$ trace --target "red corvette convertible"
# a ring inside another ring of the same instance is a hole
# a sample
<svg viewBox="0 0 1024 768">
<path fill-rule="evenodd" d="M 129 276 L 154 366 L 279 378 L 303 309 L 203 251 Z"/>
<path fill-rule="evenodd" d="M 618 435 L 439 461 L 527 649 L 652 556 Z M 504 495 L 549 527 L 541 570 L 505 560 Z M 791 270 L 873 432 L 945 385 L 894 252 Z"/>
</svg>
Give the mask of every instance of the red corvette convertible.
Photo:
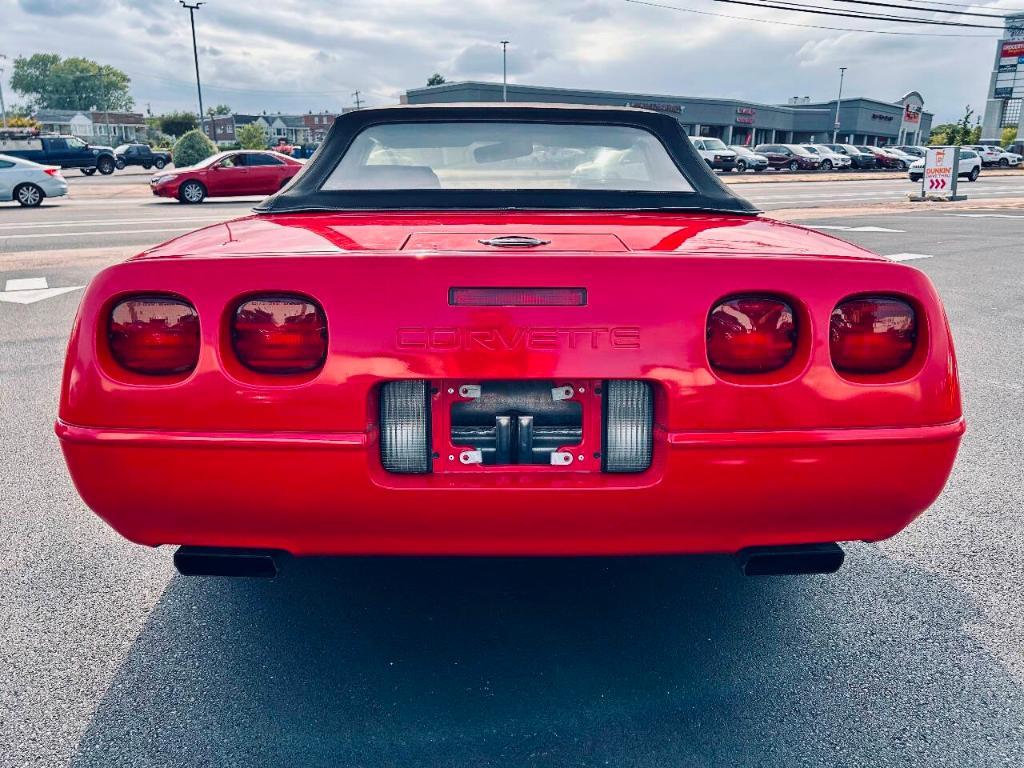
<svg viewBox="0 0 1024 768">
<path fill-rule="evenodd" d="M 155 175 L 150 183 L 152 193 L 157 196 L 174 198 L 185 204 L 201 203 L 206 197 L 261 196 L 276 193 L 303 168 L 303 164 L 291 157 L 277 152 L 241 150 L 218 153 L 193 166 L 171 170 Z"/>
<path fill-rule="evenodd" d="M 964 428 L 952 340 L 938 295 L 925 274 L 829 236 L 765 219 L 716 180 L 671 116 L 636 109 L 516 105 L 451 105 L 364 110 L 343 115 L 298 179 L 247 217 L 195 231 L 100 272 L 84 296 L 69 347 L 56 429 L 73 479 L 86 503 L 125 537 L 144 545 L 181 545 L 174 558 L 181 573 L 273 575 L 282 556 L 369 554 L 568 555 L 732 552 L 748 574 L 831 572 L 842 564 L 841 540 L 880 540 L 898 533 L 937 498 L 951 469 Z"/>
</svg>

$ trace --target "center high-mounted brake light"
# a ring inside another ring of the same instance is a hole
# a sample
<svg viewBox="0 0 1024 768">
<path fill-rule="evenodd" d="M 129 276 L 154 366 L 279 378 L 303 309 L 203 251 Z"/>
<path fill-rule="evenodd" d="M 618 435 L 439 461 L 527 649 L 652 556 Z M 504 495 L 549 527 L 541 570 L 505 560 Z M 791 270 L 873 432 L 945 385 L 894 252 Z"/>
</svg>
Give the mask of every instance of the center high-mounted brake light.
<svg viewBox="0 0 1024 768">
<path fill-rule="evenodd" d="M 249 298 L 237 308 L 231 326 L 233 347 L 239 360 L 247 367 L 258 372 L 280 374 L 307 372 L 323 366 L 327 351 L 327 325 L 323 310 L 311 299 L 293 295 L 263 295 Z"/>
<path fill-rule="evenodd" d="M 123 299 L 114 306 L 109 319 L 108 337 L 111 354 L 116 362 L 126 370 L 149 375 L 164 375 L 188 372 L 195 368 L 198 358 L 200 345 L 199 322 L 196 310 L 187 301 L 169 295 L 149 294 Z"/>
<path fill-rule="evenodd" d="M 782 299 L 766 296 L 748 296 L 729 299 L 721 302 L 712 309 L 707 322 L 707 348 L 709 361 L 713 368 L 734 373 L 759 373 L 773 371 L 786 365 L 795 354 L 797 341 L 796 321 L 792 307 Z"/>
<path fill-rule="evenodd" d="M 449 305 L 454 306 L 585 306 L 587 302 L 586 289 L 582 288 L 523 288 L 501 287 L 456 287 L 449 290 Z"/>
</svg>

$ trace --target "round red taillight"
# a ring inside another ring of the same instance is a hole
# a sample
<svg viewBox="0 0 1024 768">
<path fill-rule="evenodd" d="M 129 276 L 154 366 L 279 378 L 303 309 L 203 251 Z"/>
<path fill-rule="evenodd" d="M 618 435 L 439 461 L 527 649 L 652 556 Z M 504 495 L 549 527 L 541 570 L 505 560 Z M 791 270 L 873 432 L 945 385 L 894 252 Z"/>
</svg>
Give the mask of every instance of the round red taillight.
<svg viewBox="0 0 1024 768">
<path fill-rule="evenodd" d="M 182 373 L 194 370 L 198 360 L 200 344 L 199 321 L 195 308 L 186 301 L 169 295 L 149 294 L 123 299 L 114 306 L 110 315 L 108 329 L 109 347 L 114 360 L 126 370 L 149 375 L 162 375 Z"/>
<path fill-rule="evenodd" d="M 909 361 L 914 351 L 917 331 L 915 312 L 910 304 L 897 298 L 878 296 L 864 296 L 843 301 L 833 310 L 830 323 L 830 348 L 833 365 L 839 371 L 858 373 L 883 373 L 900 368 Z"/>
<path fill-rule="evenodd" d="M 231 326 L 233 347 L 238 358 L 246 367 L 258 372 L 281 374 L 307 372 L 322 367 L 327 351 L 327 325 L 323 310 L 312 299 L 291 295 L 263 295 L 249 298 L 237 308 Z"/>
<path fill-rule="evenodd" d="M 734 297 L 721 302 L 712 309 L 707 322 L 707 348 L 709 360 L 713 368 L 734 373 L 760 373 L 776 370 L 786 365 L 795 354 L 797 342 L 797 330 L 794 312 L 788 303 L 778 298 L 762 296 Z"/>
</svg>

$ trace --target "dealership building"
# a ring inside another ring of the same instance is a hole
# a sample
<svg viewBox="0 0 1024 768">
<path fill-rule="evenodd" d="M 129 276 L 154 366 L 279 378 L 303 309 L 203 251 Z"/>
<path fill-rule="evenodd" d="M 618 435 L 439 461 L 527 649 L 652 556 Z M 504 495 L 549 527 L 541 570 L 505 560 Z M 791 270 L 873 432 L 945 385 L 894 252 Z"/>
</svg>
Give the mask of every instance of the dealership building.
<svg viewBox="0 0 1024 768">
<path fill-rule="evenodd" d="M 1024 111 L 1021 106 L 1024 101 L 1024 14 L 1016 14 L 1005 18 L 1005 30 L 1002 38 L 997 42 L 993 70 L 990 77 L 988 94 L 982 127 L 982 141 L 986 143 L 999 143 L 1004 128 L 1015 128 L 1017 140 L 1024 140 Z"/>
<path fill-rule="evenodd" d="M 786 105 L 774 105 L 734 99 L 672 96 L 508 84 L 507 101 L 628 106 L 651 109 L 674 116 L 689 135 L 721 138 L 727 144 L 754 145 L 765 143 L 831 143 L 833 128 L 838 123 L 837 142 L 861 145 L 926 144 L 931 130 L 932 114 L 923 110 L 924 101 L 919 93 L 912 91 L 894 102 L 862 97 L 843 98 L 836 116 L 837 101 L 812 102 L 809 98 L 794 98 Z M 408 90 L 402 99 L 403 103 L 416 104 L 466 102 L 502 102 L 502 83 L 476 82 L 455 82 Z"/>
</svg>

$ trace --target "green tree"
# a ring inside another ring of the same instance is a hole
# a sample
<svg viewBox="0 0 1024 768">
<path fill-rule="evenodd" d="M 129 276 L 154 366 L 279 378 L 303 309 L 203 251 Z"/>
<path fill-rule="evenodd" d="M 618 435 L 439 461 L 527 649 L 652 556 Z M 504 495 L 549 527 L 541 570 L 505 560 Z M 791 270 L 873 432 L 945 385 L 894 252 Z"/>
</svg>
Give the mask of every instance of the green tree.
<svg viewBox="0 0 1024 768">
<path fill-rule="evenodd" d="M 196 129 L 184 134 L 175 144 L 172 150 L 172 154 L 174 165 L 179 168 L 193 165 L 209 157 L 217 152 L 217 148 L 204 133 Z"/>
<path fill-rule="evenodd" d="M 267 137 L 264 129 L 258 122 L 253 122 L 242 126 L 236 132 L 236 138 L 243 149 L 265 149 L 267 145 Z"/>
<path fill-rule="evenodd" d="M 951 130 L 955 129 L 956 125 L 952 123 L 944 123 L 932 127 L 930 134 L 929 143 L 936 146 L 947 145 L 950 143 L 948 140 Z"/>
<path fill-rule="evenodd" d="M 439 73 L 433 73 L 428 79 L 426 84 L 428 87 L 437 86 L 446 83 L 446 78 Z"/>
<path fill-rule="evenodd" d="M 148 130 L 145 141 L 150 147 L 154 148 L 165 149 L 171 147 L 175 142 L 174 138 L 157 130 Z"/>
<path fill-rule="evenodd" d="M 195 114 L 188 112 L 171 112 L 157 117 L 156 120 L 158 129 L 163 133 L 176 137 L 181 136 L 197 128 L 198 124 L 197 118 Z"/>
<path fill-rule="evenodd" d="M 210 116 L 226 116 L 232 114 L 232 108 L 226 104 L 218 104 L 218 105 L 207 108 L 207 114 Z"/>
<path fill-rule="evenodd" d="M 78 57 L 63 58 L 57 54 L 34 54 L 29 57 L 18 56 L 14 61 L 11 78 L 11 89 L 26 97 L 33 108 L 88 110 L 92 109 L 115 111 L 132 109 L 134 102 L 129 91 L 130 79 L 124 72 L 108 65 L 101 65 L 91 60 Z"/>
<path fill-rule="evenodd" d="M 1007 147 L 1015 141 L 1017 133 L 1017 128 L 1013 127 L 1007 127 L 1002 130 L 1001 135 L 1001 146 Z"/>
</svg>

